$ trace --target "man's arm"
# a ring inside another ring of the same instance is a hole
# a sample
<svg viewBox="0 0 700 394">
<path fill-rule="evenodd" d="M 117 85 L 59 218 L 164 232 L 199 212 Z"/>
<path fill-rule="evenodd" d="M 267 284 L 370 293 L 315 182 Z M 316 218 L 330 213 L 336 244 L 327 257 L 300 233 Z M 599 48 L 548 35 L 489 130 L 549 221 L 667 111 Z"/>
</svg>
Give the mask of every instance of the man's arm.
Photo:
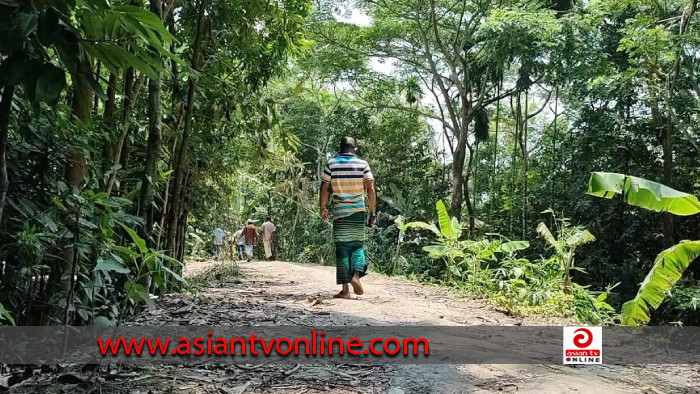
<svg viewBox="0 0 700 394">
<path fill-rule="evenodd" d="M 367 222 L 368 227 L 373 227 L 376 219 L 376 193 L 374 185 L 374 179 L 369 179 L 364 181 L 364 185 L 367 193 L 368 198 L 369 212 L 369 216 Z"/>
<path fill-rule="evenodd" d="M 364 181 L 364 187 L 368 197 L 369 213 L 367 224 L 369 227 L 373 227 L 376 219 L 376 194 L 374 178 L 368 163 L 364 169 L 363 179 Z"/>
<path fill-rule="evenodd" d="M 332 174 L 329 162 L 327 162 L 321 175 L 321 183 L 319 196 L 320 214 L 323 220 L 328 220 L 329 216 L 328 208 L 326 208 L 328 201 L 330 193 L 330 185 L 332 178 Z"/>
<path fill-rule="evenodd" d="M 320 214 L 323 220 L 328 220 L 329 213 L 326 207 L 327 203 L 328 203 L 330 182 L 322 181 L 320 188 L 320 196 L 319 200 L 320 208 Z"/>
<path fill-rule="evenodd" d="M 364 181 L 364 186 L 367 193 L 368 199 L 369 210 L 370 214 L 374 214 L 376 209 L 376 193 L 374 183 L 374 179 L 369 179 Z"/>
</svg>

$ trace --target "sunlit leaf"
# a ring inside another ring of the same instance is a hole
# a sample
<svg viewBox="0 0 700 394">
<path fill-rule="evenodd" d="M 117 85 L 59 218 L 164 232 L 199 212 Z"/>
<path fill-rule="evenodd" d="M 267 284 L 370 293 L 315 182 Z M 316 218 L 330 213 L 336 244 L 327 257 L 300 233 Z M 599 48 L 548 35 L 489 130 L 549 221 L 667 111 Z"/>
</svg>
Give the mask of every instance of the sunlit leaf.
<svg viewBox="0 0 700 394">
<path fill-rule="evenodd" d="M 692 215 L 700 213 L 700 202 L 697 197 L 671 188 L 659 183 L 640 178 L 622 174 L 602 172 L 592 172 L 589 181 L 588 194 L 599 197 L 612 198 L 617 194 L 621 194 L 625 202 L 631 205 L 658 212 L 669 212 L 680 216 Z"/>
<path fill-rule="evenodd" d="M 657 256 L 654 265 L 642 283 L 635 298 L 622 305 L 622 324 L 629 325 L 647 324 L 650 319 L 650 309 L 657 309 L 673 286 L 681 277 L 684 271 L 700 254 L 700 241 L 682 241 L 682 242 L 663 251 Z"/>
<path fill-rule="evenodd" d="M 4 307 L 0 302 L 0 318 L 3 318 L 10 322 L 11 325 L 15 325 L 15 322 L 13 318 L 8 310 L 4 308 Z"/>
<path fill-rule="evenodd" d="M 595 241 L 595 237 L 587 229 L 583 231 L 578 231 L 573 234 L 566 239 L 566 243 L 571 246 L 578 246 L 586 244 Z"/>
<path fill-rule="evenodd" d="M 549 245 L 553 247 L 559 252 L 561 252 L 561 247 L 551 233 L 548 227 L 542 222 L 540 222 L 537 227 L 537 233 L 541 235 L 545 239 Z"/>
<path fill-rule="evenodd" d="M 439 237 L 443 236 L 442 235 L 442 234 L 438 228 L 433 223 L 417 222 L 409 222 L 404 225 L 402 229 L 403 232 L 410 228 L 416 228 L 426 230 L 428 230 L 432 232 Z"/>
<path fill-rule="evenodd" d="M 438 221 L 442 235 L 446 238 L 451 239 L 455 239 L 459 238 L 459 233 L 453 228 L 451 220 L 446 208 L 442 200 L 438 200 L 436 204 L 437 211 L 438 215 Z"/>
<path fill-rule="evenodd" d="M 501 250 L 500 251 L 508 253 L 526 249 L 529 248 L 530 244 L 528 241 L 508 241 L 510 242 L 505 242 L 501 244 L 499 248 Z"/>
</svg>

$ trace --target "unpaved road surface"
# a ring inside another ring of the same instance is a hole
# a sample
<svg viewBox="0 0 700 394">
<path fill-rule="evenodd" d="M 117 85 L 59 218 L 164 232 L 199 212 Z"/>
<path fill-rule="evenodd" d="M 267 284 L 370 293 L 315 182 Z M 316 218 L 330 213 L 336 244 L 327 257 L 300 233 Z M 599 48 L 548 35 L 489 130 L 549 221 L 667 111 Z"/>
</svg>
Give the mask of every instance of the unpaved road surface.
<svg viewBox="0 0 700 394">
<path fill-rule="evenodd" d="M 243 274 L 242 282 L 239 286 L 210 289 L 206 292 L 213 297 L 238 303 L 249 302 L 257 306 L 250 313 L 259 308 L 265 312 L 262 324 L 323 326 L 328 325 L 544 325 L 566 325 L 565 320 L 510 317 L 479 300 L 451 291 L 372 273 L 363 279 L 365 295 L 348 300 L 331 298 L 338 288 L 335 284 L 335 268 L 282 262 L 252 262 L 240 264 Z M 346 381 L 331 373 L 331 384 L 347 384 L 350 391 L 367 393 L 403 390 L 407 393 L 479 393 L 502 392 L 537 393 L 635 393 L 700 392 L 700 366 L 621 367 L 605 365 L 579 368 L 566 367 L 561 365 L 413 365 L 383 367 L 354 381 Z M 190 272 L 195 272 L 210 263 L 198 263 L 189 266 Z M 247 324 L 235 317 L 225 324 Z M 300 370 L 315 368 L 311 366 L 301 366 Z"/>
<path fill-rule="evenodd" d="M 83 383 L 58 384 L 56 378 L 33 379 L 13 388 L 12 392 L 80 392 L 109 393 L 124 392 L 145 394 L 174 393 L 198 394 L 287 393 L 480 393 L 693 393 L 700 392 L 700 366 L 589 366 L 576 368 L 559 365 L 230 365 L 124 367 L 100 378 L 81 376 Z M 362 280 L 367 294 L 353 299 L 332 299 L 336 290 L 334 268 L 281 262 L 240 263 L 241 279 L 229 279 L 214 273 L 195 294 L 166 296 L 158 302 L 155 309 L 145 312 L 131 324 L 138 325 L 296 325 L 312 327 L 354 325 L 562 325 L 565 320 L 510 317 L 479 300 L 451 291 L 372 273 Z M 191 276 L 212 271 L 213 262 L 194 262 L 187 265 L 186 275 Z"/>
</svg>

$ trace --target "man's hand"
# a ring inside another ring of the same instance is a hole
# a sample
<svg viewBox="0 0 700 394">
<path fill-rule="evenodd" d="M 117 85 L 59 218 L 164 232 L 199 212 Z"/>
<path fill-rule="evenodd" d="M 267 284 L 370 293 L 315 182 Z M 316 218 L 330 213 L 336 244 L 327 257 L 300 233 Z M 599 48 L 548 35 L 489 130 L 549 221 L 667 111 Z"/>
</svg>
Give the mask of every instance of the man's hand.
<svg viewBox="0 0 700 394">
<path fill-rule="evenodd" d="M 320 188 L 319 199 L 320 215 L 325 222 L 329 217 L 329 213 L 326 207 L 327 205 L 330 192 L 330 182 L 322 181 Z"/>
<path fill-rule="evenodd" d="M 374 225 L 376 221 L 376 216 L 377 218 L 376 212 L 372 212 L 369 216 L 367 222 L 367 226 L 371 228 L 375 226 Z"/>
</svg>

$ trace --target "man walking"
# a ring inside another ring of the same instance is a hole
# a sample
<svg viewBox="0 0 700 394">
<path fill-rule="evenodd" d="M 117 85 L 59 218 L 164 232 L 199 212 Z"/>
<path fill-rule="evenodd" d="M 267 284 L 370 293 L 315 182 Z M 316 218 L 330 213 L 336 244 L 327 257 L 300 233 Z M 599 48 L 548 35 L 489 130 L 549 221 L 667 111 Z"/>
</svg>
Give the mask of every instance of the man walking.
<svg viewBox="0 0 700 394">
<path fill-rule="evenodd" d="M 242 227 L 234 233 L 233 238 L 234 241 L 237 249 L 237 253 L 239 257 L 239 260 L 244 260 L 244 252 L 245 238 L 243 234 L 244 227 Z"/>
<path fill-rule="evenodd" d="M 250 262 L 253 256 L 253 247 L 257 238 L 257 229 L 252 220 L 248 220 L 247 225 L 243 231 L 243 235 L 245 243 L 245 250 L 247 257 L 247 261 Z"/>
<path fill-rule="evenodd" d="M 222 255 L 222 251 L 224 235 L 224 231 L 219 227 L 217 227 L 213 232 L 212 234 L 214 249 L 215 256 L 217 260 L 220 260 Z"/>
<path fill-rule="evenodd" d="M 273 260 L 273 254 L 272 249 L 274 234 L 276 227 L 272 222 L 271 217 L 267 217 L 266 221 L 262 224 L 261 228 L 262 232 L 262 238 L 264 246 L 265 254 L 266 259 Z"/>
<path fill-rule="evenodd" d="M 342 286 L 341 291 L 333 297 L 340 298 L 350 298 L 348 283 L 352 286 L 355 294 L 362 295 L 364 291 L 360 282 L 360 278 L 366 275 L 368 266 L 364 256 L 365 223 L 372 228 L 376 219 L 376 194 L 374 186 L 374 178 L 367 162 L 358 158 L 355 154 L 356 142 L 354 138 L 343 137 L 340 144 L 340 154 L 334 158 L 328 161 L 324 170 L 320 190 L 320 215 L 326 221 L 330 215 L 326 207 L 331 191 L 333 195 L 333 232 L 336 254 L 336 282 Z M 364 199 L 365 191 L 368 198 L 369 214 L 367 218 Z"/>
</svg>

